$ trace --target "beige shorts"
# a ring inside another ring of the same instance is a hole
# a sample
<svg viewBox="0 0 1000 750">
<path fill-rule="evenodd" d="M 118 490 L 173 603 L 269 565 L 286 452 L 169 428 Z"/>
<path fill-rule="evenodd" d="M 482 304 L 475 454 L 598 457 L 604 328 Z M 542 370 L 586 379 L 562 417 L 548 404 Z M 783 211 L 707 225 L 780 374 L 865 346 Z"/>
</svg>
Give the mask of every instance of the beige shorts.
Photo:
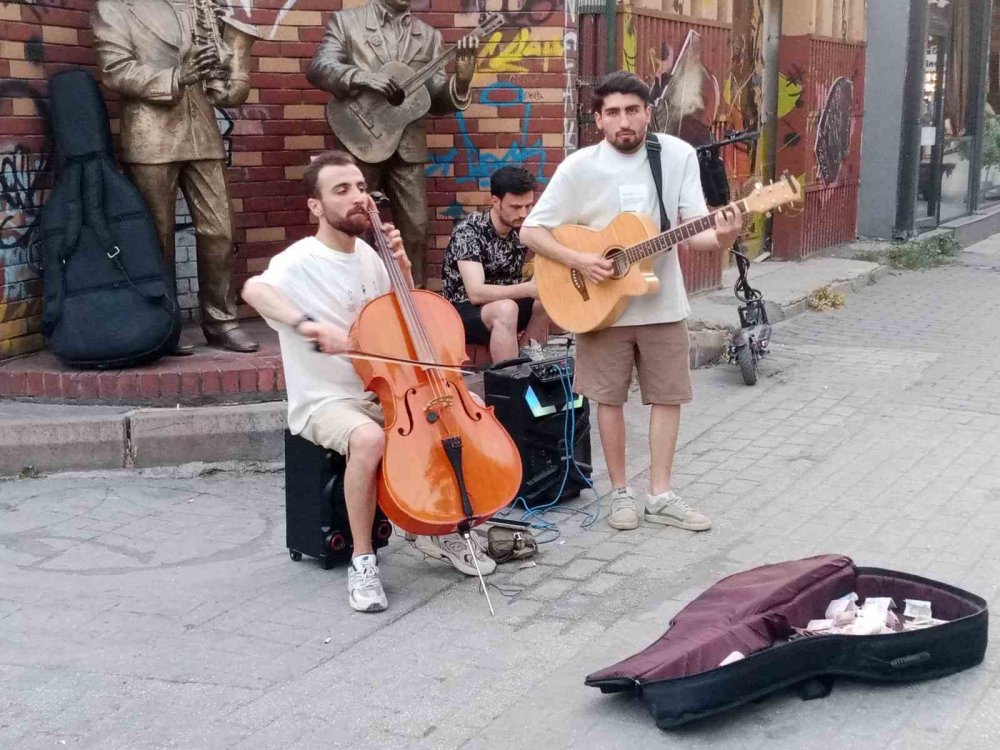
<svg viewBox="0 0 1000 750">
<path fill-rule="evenodd" d="M 647 325 L 611 327 L 599 331 L 576 335 L 576 365 L 574 390 L 595 402 L 613 405 L 620 405 L 626 403 L 634 366 L 637 370 L 642 403 L 669 405 L 688 403 L 692 400 L 688 330 L 684 321 Z"/>
<path fill-rule="evenodd" d="M 326 402 L 318 408 L 309 418 L 300 435 L 311 442 L 346 456 L 351 433 L 360 426 L 371 423 L 382 426 L 384 422 L 383 409 L 377 401 L 366 399 L 343 399 Z"/>
</svg>

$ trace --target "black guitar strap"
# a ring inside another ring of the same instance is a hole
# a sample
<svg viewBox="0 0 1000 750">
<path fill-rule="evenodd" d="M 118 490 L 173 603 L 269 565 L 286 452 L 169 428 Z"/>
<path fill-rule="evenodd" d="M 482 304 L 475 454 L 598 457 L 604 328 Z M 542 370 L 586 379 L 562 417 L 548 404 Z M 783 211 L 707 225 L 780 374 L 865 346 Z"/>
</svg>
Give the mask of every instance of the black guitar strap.
<svg viewBox="0 0 1000 750">
<path fill-rule="evenodd" d="M 671 226 L 663 204 L 662 187 L 663 182 L 661 156 L 661 145 L 655 134 L 647 129 L 646 136 L 646 144 L 650 168 L 656 189 L 658 203 L 660 214 L 660 232 L 668 230 Z"/>
</svg>

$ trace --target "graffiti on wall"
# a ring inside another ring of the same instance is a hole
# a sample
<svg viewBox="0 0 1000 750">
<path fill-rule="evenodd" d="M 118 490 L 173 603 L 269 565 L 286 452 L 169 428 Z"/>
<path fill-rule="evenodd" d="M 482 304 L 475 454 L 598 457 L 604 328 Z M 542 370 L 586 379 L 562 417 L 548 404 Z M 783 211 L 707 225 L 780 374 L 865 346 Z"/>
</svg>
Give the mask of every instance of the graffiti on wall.
<svg viewBox="0 0 1000 750">
<path fill-rule="evenodd" d="M 46 125 L 42 147 L 34 150 L 18 143 L 11 143 L 0 147 L 0 250 L 14 248 L 31 248 L 40 219 L 42 186 L 51 154 L 51 138 L 48 132 L 48 109 L 44 97 L 27 82 L 8 80 L 0 82 L 0 98 L 22 99 L 30 101 L 36 115 L 42 118 Z"/>
<path fill-rule="evenodd" d="M 489 11 L 498 11 L 504 14 L 509 25 L 525 28 L 543 25 L 553 17 L 559 4 L 559 0 L 499 0 L 498 7 L 490 7 Z M 467 12 L 487 12 L 485 0 L 467 0 L 463 9 Z M 492 2 L 493 6 L 498 5 Z"/>
<path fill-rule="evenodd" d="M 532 113 L 532 106 L 523 88 L 513 83 L 500 80 L 482 89 L 479 94 L 478 104 L 496 107 L 498 111 L 513 107 L 523 107 L 519 133 L 515 135 L 511 144 L 495 153 L 486 152 L 477 147 L 471 139 L 467 120 L 461 110 L 456 115 L 467 174 L 454 176 L 454 166 L 459 153 L 458 146 L 442 154 L 434 154 L 425 170 L 427 176 L 453 176 L 458 184 L 471 184 L 480 189 L 488 189 L 490 175 L 501 166 L 519 166 L 532 172 L 543 185 L 547 180 L 543 174 L 546 155 L 540 135 L 530 142 L 529 129 Z"/>
<path fill-rule="evenodd" d="M 565 80 L 563 95 L 563 122 L 564 150 L 567 155 L 576 150 L 578 145 L 577 93 L 578 57 L 577 8 L 577 0 L 565 0 L 564 21 L 565 30 L 563 40 Z"/>
<path fill-rule="evenodd" d="M 842 165 L 850 149 L 851 133 L 851 117 L 853 94 L 853 83 L 849 78 L 841 77 L 835 80 L 831 86 L 819 117 L 815 150 L 819 174 L 824 183 L 831 184 L 837 180 Z"/>
<path fill-rule="evenodd" d="M 700 35 L 692 30 L 688 34 L 668 74 L 665 70 L 672 55 L 668 44 L 663 43 L 658 74 L 653 83 L 653 126 L 656 131 L 675 135 L 694 145 L 700 145 L 712 140 L 712 126 L 717 116 L 720 94 L 718 79 L 702 63 L 702 40 Z"/>
<path fill-rule="evenodd" d="M 494 73 L 521 73 L 528 72 L 528 68 L 523 64 L 525 58 L 539 58 L 543 60 L 544 69 L 547 73 L 549 60 L 564 57 L 564 41 L 560 39 L 538 39 L 540 29 L 520 28 L 512 39 L 503 41 L 504 31 L 496 31 L 482 44 L 479 60 L 479 70 Z"/>
</svg>

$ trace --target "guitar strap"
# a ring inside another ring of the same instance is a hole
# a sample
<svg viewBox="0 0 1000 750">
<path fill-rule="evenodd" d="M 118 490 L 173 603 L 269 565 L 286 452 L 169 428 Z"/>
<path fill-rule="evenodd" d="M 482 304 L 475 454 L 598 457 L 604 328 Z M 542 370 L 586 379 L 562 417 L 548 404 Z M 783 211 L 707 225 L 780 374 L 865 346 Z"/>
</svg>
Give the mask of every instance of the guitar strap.
<svg viewBox="0 0 1000 750">
<path fill-rule="evenodd" d="M 656 135 L 647 129 L 646 136 L 646 143 L 648 159 L 656 190 L 660 216 L 660 232 L 670 229 L 671 225 L 664 208 L 662 190 L 663 179 L 662 175 L 661 144 Z"/>
</svg>

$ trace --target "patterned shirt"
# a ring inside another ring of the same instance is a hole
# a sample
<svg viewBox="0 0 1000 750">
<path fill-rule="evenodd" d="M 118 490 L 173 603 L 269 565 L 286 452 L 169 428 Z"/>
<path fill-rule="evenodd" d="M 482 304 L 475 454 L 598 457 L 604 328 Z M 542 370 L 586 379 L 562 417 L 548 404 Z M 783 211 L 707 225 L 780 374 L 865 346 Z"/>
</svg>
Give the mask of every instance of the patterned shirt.
<svg viewBox="0 0 1000 750">
<path fill-rule="evenodd" d="M 522 282 L 522 268 L 527 248 L 521 243 L 516 229 L 511 231 L 507 237 L 498 234 L 490 218 L 490 210 L 470 214 L 455 227 L 444 255 L 443 270 L 443 295 L 454 304 L 469 301 L 463 280 L 458 267 L 458 261 L 473 261 L 481 263 L 484 269 L 485 283 L 492 285 L 512 285 Z"/>
</svg>

